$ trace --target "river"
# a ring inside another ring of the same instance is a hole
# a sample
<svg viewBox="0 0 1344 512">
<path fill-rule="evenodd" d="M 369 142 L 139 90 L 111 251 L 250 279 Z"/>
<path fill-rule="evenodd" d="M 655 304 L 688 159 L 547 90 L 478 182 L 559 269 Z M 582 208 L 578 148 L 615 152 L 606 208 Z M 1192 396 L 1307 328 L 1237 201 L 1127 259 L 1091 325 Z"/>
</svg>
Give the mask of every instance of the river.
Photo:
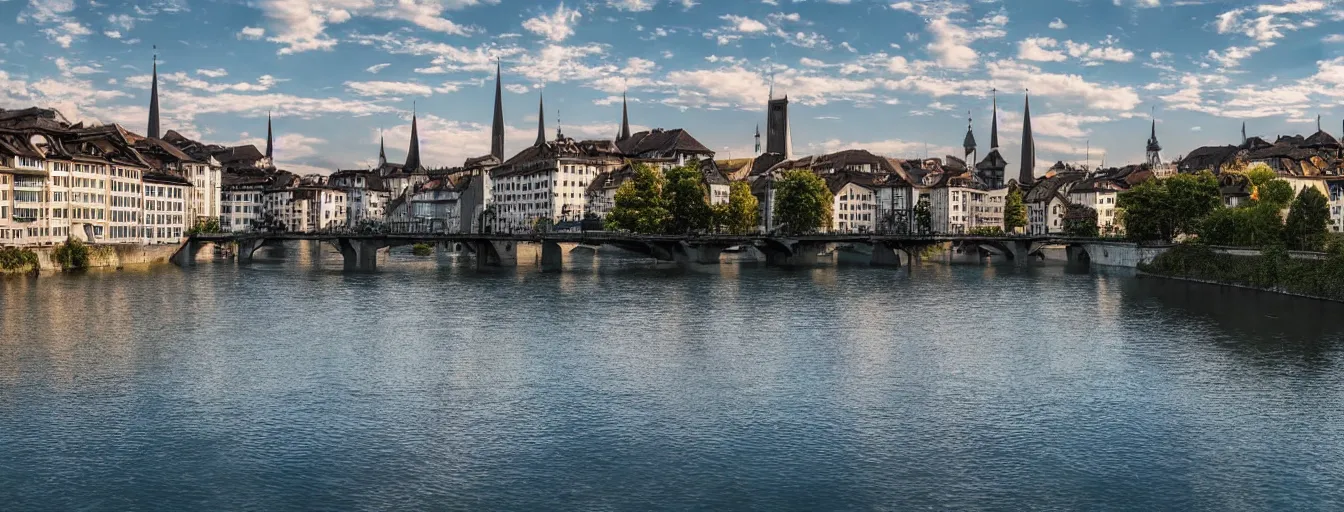
<svg viewBox="0 0 1344 512">
<path fill-rule="evenodd" d="M 574 257 L 561 274 L 543 274 L 527 262 L 518 269 L 485 271 L 397 254 L 374 274 L 343 274 L 336 259 L 317 264 L 307 250 L 292 250 L 281 260 L 0 279 L 0 508 L 7 510 L 649 510 L 907 510 L 926 509 L 1341 510 L 1344 500 L 1344 305 L 1101 271 L 929 264 L 907 271 L 848 265 L 791 271 L 736 263 L 687 271 L 632 258 Z"/>
</svg>

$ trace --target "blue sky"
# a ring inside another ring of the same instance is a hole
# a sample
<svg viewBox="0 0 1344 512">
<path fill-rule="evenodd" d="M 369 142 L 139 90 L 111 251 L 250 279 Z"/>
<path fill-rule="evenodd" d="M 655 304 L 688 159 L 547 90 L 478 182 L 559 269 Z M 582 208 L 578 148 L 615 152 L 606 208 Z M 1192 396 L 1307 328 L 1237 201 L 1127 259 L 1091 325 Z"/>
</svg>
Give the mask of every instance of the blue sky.
<svg viewBox="0 0 1344 512">
<path fill-rule="evenodd" d="M 508 155 L 535 139 L 538 94 L 545 91 L 548 131 L 552 137 L 558 120 L 569 137 L 611 138 L 618 127 L 621 90 L 629 89 L 632 123 L 638 127 L 685 128 L 722 156 L 749 156 L 771 82 L 791 99 L 795 151 L 802 155 L 860 146 L 896 158 L 957 153 L 970 112 L 981 147 L 989 142 L 990 90 L 998 88 L 1003 152 L 1016 167 L 1024 90 L 1030 88 L 1039 162 L 1083 161 L 1090 140 L 1091 161 L 1121 164 L 1142 161 L 1150 111 L 1156 110 L 1159 136 L 1169 158 L 1208 143 L 1237 143 L 1242 120 L 1252 135 L 1313 132 L 1318 114 L 1327 130 L 1339 136 L 1344 118 L 1344 3 L 1333 0 L 1035 0 L 1013 1 L 971 0 L 592 0 L 568 2 L 503 0 L 0 0 L 0 108 L 59 107 L 69 118 L 115 122 L 142 133 L 146 123 L 152 45 L 158 45 L 164 126 L 214 143 L 262 142 L 267 111 L 274 111 L 279 164 L 300 173 L 367 166 L 376 156 L 379 131 L 386 134 L 390 158 L 403 158 L 413 102 L 420 115 L 424 159 L 431 165 L 460 165 L 464 158 L 488 153 L 494 58 L 503 59 Z"/>
</svg>

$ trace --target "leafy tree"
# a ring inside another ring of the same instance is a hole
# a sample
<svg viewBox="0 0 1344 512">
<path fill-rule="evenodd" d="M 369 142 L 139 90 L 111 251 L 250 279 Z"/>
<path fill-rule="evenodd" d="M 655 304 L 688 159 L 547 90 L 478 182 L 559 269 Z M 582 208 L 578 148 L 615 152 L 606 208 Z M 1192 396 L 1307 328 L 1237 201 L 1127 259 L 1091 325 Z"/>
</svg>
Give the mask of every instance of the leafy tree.
<svg viewBox="0 0 1344 512">
<path fill-rule="evenodd" d="M 666 218 L 664 232 L 671 234 L 684 234 L 692 231 L 705 230 L 713 223 L 714 213 L 709 204 L 707 191 L 698 161 L 693 160 L 689 164 L 668 170 L 665 176 L 666 183 L 662 192 L 662 198 L 669 214 Z"/>
<path fill-rule="evenodd" d="M 930 203 L 927 197 L 924 197 L 919 200 L 914 209 L 914 217 L 916 228 L 919 234 L 928 234 L 932 233 L 932 216 Z"/>
<path fill-rule="evenodd" d="M 635 164 L 635 176 L 620 187 L 615 194 L 614 205 L 606 220 L 607 229 L 632 231 L 638 233 L 657 233 L 661 231 L 670 215 L 662 197 L 662 193 L 665 182 L 663 175 L 651 167 L 643 164 Z"/>
<path fill-rule="evenodd" d="M 1277 178 L 1277 173 L 1267 165 L 1260 162 L 1248 166 L 1243 173 L 1249 180 L 1253 186 L 1258 187 L 1264 186 L 1271 181 Z"/>
<path fill-rule="evenodd" d="M 1064 217 L 1064 232 L 1067 236 L 1076 237 L 1085 237 L 1094 238 L 1100 235 L 1099 228 L 1097 223 L 1098 215 L 1096 210 L 1090 207 L 1083 205 L 1069 205 Z"/>
<path fill-rule="evenodd" d="M 833 197 L 823 178 L 805 170 L 794 170 L 784 173 L 783 177 L 774 184 L 775 194 L 774 217 L 785 230 L 792 233 L 803 233 L 814 232 L 821 228 L 830 228 L 832 223 L 832 209 Z"/>
<path fill-rule="evenodd" d="M 719 217 L 721 225 L 725 227 L 730 233 L 744 233 L 752 231 L 759 225 L 759 203 L 757 199 L 751 192 L 749 183 L 743 182 L 732 182 L 730 189 L 729 202 L 721 208 Z"/>
<path fill-rule="evenodd" d="M 1291 186 L 1287 181 L 1280 179 L 1273 179 L 1268 181 L 1262 186 L 1257 186 L 1255 193 L 1257 198 L 1257 202 L 1272 205 L 1281 210 L 1288 207 L 1293 200 L 1294 194 Z"/>
<path fill-rule="evenodd" d="M 64 270 L 81 269 L 87 267 L 90 253 L 89 247 L 84 244 L 79 240 L 74 238 L 69 238 L 65 243 L 57 247 L 53 253 L 53 257 L 60 265 Z"/>
<path fill-rule="evenodd" d="M 1018 186 L 1012 185 L 1009 190 L 1005 200 L 1004 213 L 1004 231 L 1008 233 L 1014 233 L 1021 229 L 1026 227 L 1028 222 L 1026 209 L 1024 204 L 1022 191 Z"/>
<path fill-rule="evenodd" d="M 1330 217 L 1327 198 L 1314 187 L 1306 187 L 1292 203 L 1284 231 L 1284 240 L 1288 248 L 1294 250 L 1317 251 L 1321 250 L 1325 247 L 1329 232 Z"/>
<path fill-rule="evenodd" d="M 1194 175 L 1182 174 L 1160 180 L 1149 180 L 1119 195 L 1118 206 L 1126 211 L 1124 218 L 1125 229 L 1130 238 L 1142 241 L 1153 240 L 1170 241 L 1181 235 L 1195 234 L 1203 219 L 1211 213 L 1221 207 L 1222 203 L 1217 180 L 1211 173 L 1202 172 Z"/>
<path fill-rule="evenodd" d="M 1276 244 L 1282 239 L 1283 225 L 1278 208 L 1269 204 L 1258 204 L 1240 208 L 1221 208 L 1214 211 L 1202 221 L 1198 231 L 1200 241 L 1207 244 L 1246 247 L 1258 247 Z"/>
<path fill-rule="evenodd" d="M 221 233 L 222 231 L 219 218 L 215 217 L 210 218 L 200 217 L 196 221 L 192 228 L 188 230 L 188 235 Z"/>
</svg>

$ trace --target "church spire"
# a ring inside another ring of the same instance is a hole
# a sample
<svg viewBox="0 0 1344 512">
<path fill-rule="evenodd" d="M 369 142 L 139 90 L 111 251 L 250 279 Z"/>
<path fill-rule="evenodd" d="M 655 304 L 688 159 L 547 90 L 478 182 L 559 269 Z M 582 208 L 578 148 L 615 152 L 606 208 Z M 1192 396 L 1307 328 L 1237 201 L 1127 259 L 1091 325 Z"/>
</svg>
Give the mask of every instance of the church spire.
<svg viewBox="0 0 1344 512">
<path fill-rule="evenodd" d="M 1246 124 L 1243 120 L 1243 123 L 1241 129 L 1242 143 L 1243 145 L 1247 143 L 1246 128 Z"/>
<path fill-rule="evenodd" d="M 502 102 L 502 95 L 501 68 L 499 61 L 497 59 L 497 68 L 496 85 L 492 131 L 492 137 L 491 154 L 502 163 L 504 154 L 504 124 Z"/>
<path fill-rule="evenodd" d="M 1150 137 L 1147 143 L 1147 161 L 1151 168 L 1155 168 L 1161 165 L 1161 159 L 1160 155 L 1161 147 L 1158 141 L 1155 130 L 1156 122 L 1154 117 L 1151 122 L 1151 126 Z"/>
<path fill-rule="evenodd" d="M 146 135 L 150 138 L 160 138 L 160 119 L 157 79 L 157 48 L 155 45 L 154 50 L 151 93 L 147 131 Z"/>
<path fill-rule="evenodd" d="M 990 150 L 995 150 L 999 148 L 999 142 L 997 120 L 997 102 L 996 89 L 992 90 L 993 98 L 992 106 L 993 110 L 992 118 L 991 131 Z"/>
<path fill-rule="evenodd" d="M 418 135 L 417 120 L 416 114 L 413 107 L 413 115 L 408 153 L 406 161 L 403 167 L 403 171 L 407 173 L 412 173 L 421 168 L 422 166 L 420 158 L 420 147 Z"/>
<path fill-rule="evenodd" d="M 1026 185 L 1034 182 L 1034 165 L 1036 157 L 1031 125 L 1029 99 L 1029 92 L 1024 103 L 1024 115 L 1021 158 L 1021 164 L 1019 178 L 1019 184 Z"/>
<path fill-rule="evenodd" d="M 623 141 L 631 137 L 628 115 L 628 109 L 626 95 L 623 91 L 622 124 L 621 122 L 620 136 L 618 137 L 618 141 Z"/>
<path fill-rule="evenodd" d="M 761 153 L 761 136 L 759 126 L 757 123 L 755 133 L 755 154 L 758 155 Z"/>
<path fill-rule="evenodd" d="M 382 131 L 380 127 L 380 146 L 378 160 L 378 167 L 381 168 L 385 166 L 387 161 L 386 158 L 384 138 L 382 134 Z"/>
<path fill-rule="evenodd" d="M 268 110 L 267 137 L 265 155 L 267 159 L 273 160 L 273 134 L 272 127 L 271 114 Z"/>
<path fill-rule="evenodd" d="M 976 151 L 977 145 L 973 133 L 973 120 L 970 112 L 968 110 L 968 128 L 963 142 L 964 156 L 969 156 Z"/>
<path fill-rule="evenodd" d="M 546 141 L 544 115 L 544 94 L 540 94 L 539 97 L 538 126 L 538 132 L 536 141 L 533 145 L 538 146 L 544 145 Z"/>
</svg>

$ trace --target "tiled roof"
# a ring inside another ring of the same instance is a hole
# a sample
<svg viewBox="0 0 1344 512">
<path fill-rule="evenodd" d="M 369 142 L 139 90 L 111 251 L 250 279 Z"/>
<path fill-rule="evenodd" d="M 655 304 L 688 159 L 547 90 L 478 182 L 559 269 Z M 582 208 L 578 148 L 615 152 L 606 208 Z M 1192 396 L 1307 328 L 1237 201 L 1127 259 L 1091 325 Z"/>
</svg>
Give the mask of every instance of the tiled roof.
<svg viewBox="0 0 1344 512">
<path fill-rule="evenodd" d="M 713 154 L 713 151 L 706 147 L 683 129 L 664 130 L 660 129 L 655 129 L 651 131 L 644 131 L 633 134 L 628 138 L 617 142 L 617 146 L 622 153 L 631 156 L 642 156 L 650 154 L 657 156 L 668 156 L 676 152 L 686 153 Z"/>
</svg>

